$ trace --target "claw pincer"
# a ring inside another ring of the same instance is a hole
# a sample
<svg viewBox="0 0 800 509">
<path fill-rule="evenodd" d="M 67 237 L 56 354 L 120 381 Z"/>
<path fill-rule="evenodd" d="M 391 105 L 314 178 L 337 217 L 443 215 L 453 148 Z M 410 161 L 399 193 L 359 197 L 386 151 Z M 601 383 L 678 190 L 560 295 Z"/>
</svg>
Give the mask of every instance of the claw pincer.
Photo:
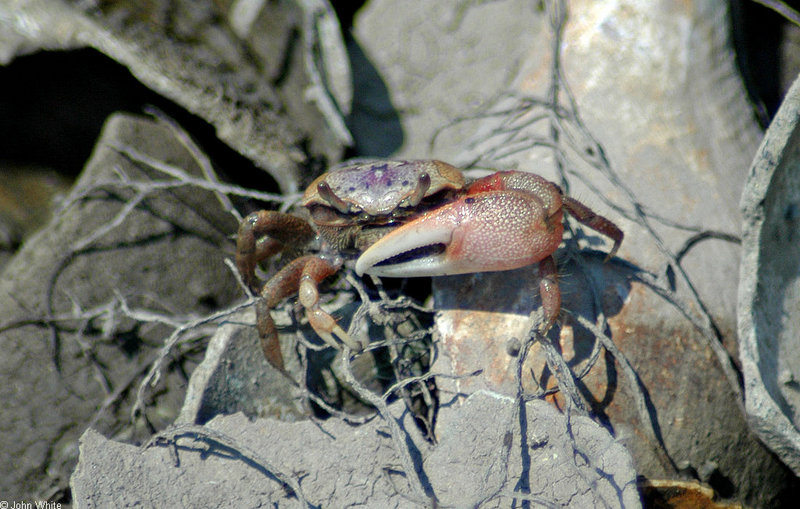
<svg viewBox="0 0 800 509">
<path fill-rule="evenodd" d="M 390 277 L 432 276 L 515 269 L 538 262 L 554 253 L 561 241 L 563 230 L 561 200 L 556 187 L 540 177 L 530 174 L 522 174 L 532 181 L 530 186 L 542 191 L 539 195 L 516 188 L 507 188 L 505 180 L 494 175 L 475 182 L 462 197 L 453 202 L 426 213 L 417 219 L 393 231 L 374 244 L 359 257 L 355 272 Z"/>
<path fill-rule="evenodd" d="M 560 310 L 561 300 L 554 254 L 563 236 L 563 210 L 571 211 L 580 222 L 614 239 L 613 255 L 624 236 L 615 225 L 576 200 L 564 196 L 558 186 L 535 174 L 511 171 L 496 173 L 476 181 L 468 187 L 464 195 L 453 202 L 424 213 L 418 218 L 394 230 L 368 248 L 356 261 L 356 272 L 388 277 L 433 276 L 508 270 L 539 263 L 540 291 L 545 318 L 542 329 L 546 331 L 554 324 Z"/>
</svg>

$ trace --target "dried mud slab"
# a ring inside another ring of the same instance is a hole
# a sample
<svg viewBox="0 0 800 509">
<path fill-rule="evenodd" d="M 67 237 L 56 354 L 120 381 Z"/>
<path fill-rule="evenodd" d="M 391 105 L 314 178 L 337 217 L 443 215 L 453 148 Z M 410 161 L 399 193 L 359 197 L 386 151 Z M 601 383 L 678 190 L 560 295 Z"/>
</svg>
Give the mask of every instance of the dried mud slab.
<svg viewBox="0 0 800 509">
<path fill-rule="evenodd" d="M 237 223 L 211 193 L 188 186 L 161 189 L 154 183 L 166 177 L 121 155 L 119 147 L 136 147 L 156 160 L 167 161 L 198 179 L 202 172 L 191 154 L 166 126 L 147 118 L 121 114 L 110 117 L 84 172 L 53 219 L 26 242 L 0 273 L 0 348 L 0 373 L 9 383 L 0 384 L 6 427 L 0 435 L 0 460 L 10 467 L 0 481 L 0 491 L 10 498 L 46 498 L 54 489 L 65 488 L 78 457 L 77 439 L 89 425 L 113 436 L 135 439 L 150 436 L 145 427 L 130 424 L 133 385 L 147 369 L 175 321 L 209 312 L 242 296 L 234 275 L 224 263 L 226 239 Z M 165 369 L 163 383 L 174 389 L 153 398 L 153 422 L 160 427 L 175 419 L 183 396 L 179 388 L 187 382 L 180 369 L 192 370 L 193 362 Z"/>
<path fill-rule="evenodd" d="M 758 435 L 796 474 L 800 474 L 800 364 L 800 121 L 800 80 L 797 80 L 787 94 L 759 149 L 747 178 L 741 204 L 744 221 L 739 296 L 739 346 L 745 385 L 745 402 L 749 421 Z"/>
<path fill-rule="evenodd" d="M 8 63 L 16 57 L 40 50 L 62 50 L 92 47 L 125 66 L 141 83 L 213 125 L 220 139 L 270 173 L 285 192 L 297 191 L 301 177 L 301 167 L 308 155 L 336 162 L 352 140 L 342 118 L 350 109 L 352 90 L 349 64 L 336 17 L 327 1 L 282 2 L 178 1 L 66 2 L 58 0 L 24 0 L 0 4 L 0 63 Z"/>
<path fill-rule="evenodd" d="M 89 507 L 178 504 L 184 506 L 210 506 L 343 507 L 355 505 L 390 507 L 425 507 L 433 496 L 441 505 L 456 507 L 494 506 L 529 501 L 547 506 L 615 507 L 640 508 L 635 472 L 626 449 L 604 429 L 589 419 L 574 416 L 569 419 L 543 401 L 532 401 L 523 406 L 496 394 L 478 392 L 455 409 L 437 447 L 423 441 L 403 404 L 391 406 L 392 419 L 398 419 L 417 472 L 404 471 L 385 421 L 378 418 L 356 427 L 337 419 L 291 423 L 268 419 L 249 420 L 243 415 L 219 416 L 203 427 L 168 429 L 154 445 L 144 449 L 111 441 L 90 430 L 81 438 L 81 459 L 71 481 L 76 507 Z"/>
</svg>

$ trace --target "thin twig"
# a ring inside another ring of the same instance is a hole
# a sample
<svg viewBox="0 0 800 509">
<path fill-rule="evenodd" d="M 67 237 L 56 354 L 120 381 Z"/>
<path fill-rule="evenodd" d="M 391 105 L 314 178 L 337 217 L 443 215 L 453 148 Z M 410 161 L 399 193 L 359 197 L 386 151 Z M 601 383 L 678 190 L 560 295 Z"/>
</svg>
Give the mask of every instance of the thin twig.
<svg viewBox="0 0 800 509">
<path fill-rule="evenodd" d="M 360 397 L 375 407 L 382 418 L 387 423 L 394 448 L 399 457 L 404 472 L 417 501 L 428 506 L 433 499 L 433 494 L 428 492 L 423 483 L 418 470 L 411 455 L 406 437 L 406 433 L 401 427 L 398 421 L 391 413 L 385 399 L 372 392 L 362 385 L 354 376 L 350 362 L 352 351 L 345 345 L 341 353 L 342 364 L 346 382 Z"/>
<path fill-rule="evenodd" d="M 164 181 L 153 181 L 142 183 L 144 185 L 155 185 L 159 187 L 175 187 L 190 186 L 216 193 L 255 199 L 260 201 L 281 203 L 298 201 L 299 195 L 286 195 L 262 192 L 234 185 L 222 183 L 218 181 L 209 181 L 204 178 L 194 177 L 178 167 L 165 163 L 147 155 L 133 147 L 114 144 L 111 147 L 132 161 L 143 164 L 168 176 L 173 177 L 174 180 Z"/>
<path fill-rule="evenodd" d="M 620 366 L 631 387 L 636 409 L 645 432 L 653 443 L 662 466 L 669 471 L 678 472 L 678 468 L 666 449 L 659 425 L 651 409 L 652 405 L 649 399 L 648 391 L 627 358 L 617 347 L 606 333 L 592 322 L 581 315 L 575 315 L 578 323 L 593 333 L 605 349 L 609 351 Z"/>
<path fill-rule="evenodd" d="M 182 323 L 177 327 L 173 331 L 166 340 L 156 360 L 152 365 L 149 371 L 139 386 L 136 397 L 135 403 L 131 411 L 132 419 L 144 412 L 145 404 L 145 399 L 148 387 L 154 386 L 159 382 L 164 364 L 170 356 L 173 349 L 183 338 L 184 334 L 193 329 L 201 326 L 219 321 L 242 310 L 255 305 L 255 299 L 253 298 L 231 307 L 199 318 Z"/>
<path fill-rule="evenodd" d="M 177 140 L 184 146 L 199 166 L 205 180 L 213 184 L 221 185 L 210 160 L 206 154 L 199 148 L 186 131 L 181 128 L 176 122 L 161 111 L 156 108 L 145 108 L 159 123 L 166 126 Z M 214 189 L 212 191 L 222 207 L 234 217 L 237 222 L 242 221 L 242 216 L 234 206 L 228 195 L 220 190 Z"/>
<path fill-rule="evenodd" d="M 792 23 L 800 27 L 800 13 L 791 7 L 785 2 L 774 0 L 752 0 L 776 12 Z"/>
<path fill-rule="evenodd" d="M 565 402 L 568 408 L 573 408 L 579 415 L 588 416 L 589 412 L 577 388 L 575 377 L 571 370 L 551 339 L 548 335 L 544 335 L 539 332 L 538 327 L 532 327 L 531 334 L 544 350 L 547 366 L 554 375 L 558 383 L 559 389 L 564 395 Z"/>
</svg>

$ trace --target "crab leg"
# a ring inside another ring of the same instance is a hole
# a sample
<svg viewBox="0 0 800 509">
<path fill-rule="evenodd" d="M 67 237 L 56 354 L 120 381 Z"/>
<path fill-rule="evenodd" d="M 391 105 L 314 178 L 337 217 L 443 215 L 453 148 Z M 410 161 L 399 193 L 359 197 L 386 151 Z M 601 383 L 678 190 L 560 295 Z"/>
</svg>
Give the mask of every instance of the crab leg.
<svg viewBox="0 0 800 509">
<path fill-rule="evenodd" d="M 306 315 L 311 325 L 320 337 L 333 346 L 338 346 L 334 336 L 355 349 L 361 349 L 361 345 L 352 340 L 349 336 L 335 321 L 331 316 L 319 307 L 319 297 L 317 286 L 321 281 L 333 274 L 339 269 L 341 264 L 338 260 L 333 262 L 316 256 L 309 255 L 298 258 L 286 265 L 266 283 L 260 293 L 263 298 L 258 300 L 256 307 L 257 326 L 264 354 L 269 363 L 283 372 L 284 366 L 276 325 L 269 311 L 287 297 L 299 293 L 300 300 L 306 310 Z"/>
<path fill-rule="evenodd" d="M 267 281 L 260 293 L 262 297 L 256 304 L 256 321 L 262 347 L 265 357 L 270 364 L 280 370 L 284 372 L 284 363 L 282 355 L 276 326 L 270 312 L 280 301 L 296 293 L 299 286 L 299 280 L 303 267 L 307 260 L 299 257 L 285 266 L 271 278 Z"/>
<path fill-rule="evenodd" d="M 301 245 L 311 239 L 314 235 L 314 231 L 306 221 L 296 216 L 275 211 L 261 210 L 250 214 L 241 223 L 237 234 L 236 263 L 238 269 L 248 287 L 256 294 L 258 285 L 255 274 L 255 268 L 258 263 L 281 251 L 287 246 Z"/>
<path fill-rule="evenodd" d="M 551 255 L 539 262 L 538 266 L 540 279 L 539 286 L 539 291 L 543 309 L 544 319 L 542 325 L 541 330 L 544 334 L 553 326 L 558 317 L 561 307 L 561 295 L 558 282 L 558 275 L 557 268 L 554 257 Z"/>
<path fill-rule="evenodd" d="M 347 332 L 343 330 L 329 314 L 320 308 L 318 285 L 322 280 L 337 272 L 343 263 L 337 259 L 334 263 L 321 257 L 311 256 L 303 268 L 298 290 L 299 301 L 304 306 L 307 319 L 314 330 L 326 343 L 335 348 L 339 348 L 339 343 L 336 339 L 345 344 L 352 349 L 358 351 L 362 350 L 365 346 L 351 338 Z"/>
<path fill-rule="evenodd" d="M 563 196 L 563 206 L 569 213 L 572 216 L 581 223 L 610 238 L 614 241 L 614 245 L 604 260 L 607 261 L 613 257 L 619 248 L 624 236 L 623 232 L 613 223 L 605 217 L 597 214 L 585 205 L 574 199 L 568 196 Z"/>
</svg>

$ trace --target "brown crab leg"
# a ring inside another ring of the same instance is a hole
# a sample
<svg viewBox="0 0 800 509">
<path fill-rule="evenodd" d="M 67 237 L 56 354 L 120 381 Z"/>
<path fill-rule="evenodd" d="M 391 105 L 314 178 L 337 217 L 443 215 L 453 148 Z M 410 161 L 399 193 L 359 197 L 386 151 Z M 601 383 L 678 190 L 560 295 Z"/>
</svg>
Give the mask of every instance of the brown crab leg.
<svg viewBox="0 0 800 509">
<path fill-rule="evenodd" d="M 364 346 L 352 339 L 347 332 L 343 330 L 329 314 L 320 308 L 318 285 L 321 281 L 337 272 L 341 266 L 341 260 L 332 261 L 319 257 L 312 257 L 303 268 L 298 290 L 298 299 L 305 309 L 307 319 L 314 330 L 326 343 L 335 348 L 340 347 L 337 338 L 351 348 L 357 351 L 362 350 Z"/>
<path fill-rule="evenodd" d="M 275 211 L 262 210 L 249 214 L 240 225 L 237 237 L 236 258 L 236 265 L 245 282 L 253 292 L 257 292 L 258 283 L 255 274 L 255 267 L 260 262 L 284 249 L 287 245 L 292 246 L 301 245 L 309 241 L 315 235 L 314 231 L 306 221 L 296 216 Z"/>
<path fill-rule="evenodd" d="M 606 218 L 594 212 L 588 207 L 575 199 L 568 196 L 562 196 L 563 206 L 577 221 L 610 238 L 614 241 L 614 245 L 604 260 L 607 261 L 615 255 L 623 240 L 624 234 L 616 225 Z"/>
<path fill-rule="evenodd" d="M 542 333 L 546 333 L 555 323 L 558 317 L 561 307 L 561 294 L 558 282 L 558 275 L 556 263 L 554 257 L 551 255 L 539 262 L 538 266 L 540 279 L 539 286 L 539 291 L 542 302 L 542 306 L 544 317 L 541 329 Z"/>
<path fill-rule="evenodd" d="M 306 315 L 311 325 L 320 337 L 333 346 L 339 346 L 333 335 L 353 348 L 360 350 L 361 346 L 353 341 L 331 316 L 319 307 L 319 295 L 317 287 L 321 281 L 337 272 L 341 265 L 339 261 L 332 261 L 311 255 L 295 259 L 285 266 L 266 283 L 260 293 L 261 297 L 256 304 L 256 319 L 263 352 L 268 362 L 277 369 L 284 371 L 284 362 L 280 347 L 276 325 L 269 311 L 284 299 L 298 293 L 301 302 L 306 309 Z"/>
<path fill-rule="evenodd" d="M 284 371 L 284 363 L 279 341 L 276 325 L 269 311 L 284 299 L 296 293 L 299 285 L 299 280 L 305 261 L 305 257 L 296 259 L 285 266 L 266 282 L 260 293 L 262 297 L 256 304 L 256 321 L 263 352 L 268 362 L 277 369 Z"/>
</svg>

